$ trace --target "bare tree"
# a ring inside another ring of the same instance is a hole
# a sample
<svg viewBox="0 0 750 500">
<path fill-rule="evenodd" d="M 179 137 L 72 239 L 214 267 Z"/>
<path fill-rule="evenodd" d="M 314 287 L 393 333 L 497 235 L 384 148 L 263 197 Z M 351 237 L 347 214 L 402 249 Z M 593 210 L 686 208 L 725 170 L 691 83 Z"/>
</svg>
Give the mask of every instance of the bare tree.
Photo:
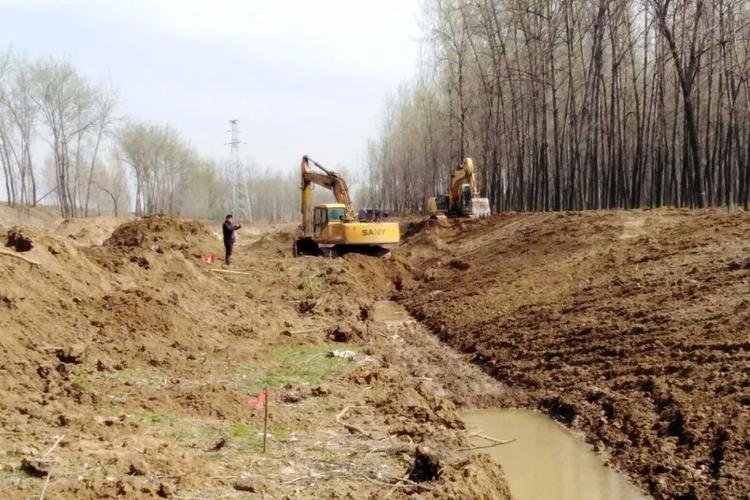
<svg viewBox="0 0 750 500">
<path fill-rule="evenodd" d="M 37 187 L 32 160 L 32 145 L 38 114 L 38 110 L 32 98 L 31 91 L 32 84 L 28 65 L 8 51 L 0 60 L 0 159 L 6 179 L 6 197 L 11 204 L 35 205 L 37 196 L 36 191 Z"/>
<path fill-rule="evenodd" d="M 370 197 L 409 211 L 421 202 L 414 199 L 447 189 L 448 173 L 464 155 L 475 157 L 482 178 L 480 183 L 496 210 L 568 210 L 672 205 L 695 207 L 750 202 L 750 8 L 738 0 L 430 0 L 425 3 L 424 29 L 430 57 L 413 84 L 388 103 L 378 137 L 370 141 L 368 155 Z M 416 102 L 424 109 L 424 96 L 429 94 L 429 113 L 416 112 Z"/>
<path fill-rule="evenodd" d="M 78 215 L 77 192 L 79 185 L 76 181 L 80 171 L 82 146 L 85 135 L 95 129 L 98 117 L 96 113 L 97 95 L 89 82 L 79 75 L 71 64 L 64 61 L 46 60 L 35 63 L 32 69 L 32 75 L 35 88 L 32 95 L 41 113 L 43 121 L 51 137 L 48 141 L 52 149 L 56 178 L 56 189 L 62 217 L 74 217 Z"/>
<path fill-rule="evenodd" d="M 95 171 L 94 177 L 91 182 L 100 191 L 106 194 L 111 202 L 111 211 L 115 217 L 127 211 L 130 204 L 127 171 L 119 154 L 114 152 L 109 163 L 100 166 Z M 104 204 L 97 200 L 96 206 L 101 213 Z M 90 201 L 94 201 L 95 193 L 94 191 Z"/>
<path fill-rule="evenodd" d="M 117 121 L 114 115 L 118 101 L 118 97 L 116 91 L 110 86 L 101 90 L 98 97 L 96 107 L 96 135 L 90 161 L 84 206 L 84 217 L 88 216 L 91 189 L 94 177 L 97 160 L 103 138 L 111 129 Z M 116 201 L 115 203 L 115 212 L 116 210 Z"/>
</svg>

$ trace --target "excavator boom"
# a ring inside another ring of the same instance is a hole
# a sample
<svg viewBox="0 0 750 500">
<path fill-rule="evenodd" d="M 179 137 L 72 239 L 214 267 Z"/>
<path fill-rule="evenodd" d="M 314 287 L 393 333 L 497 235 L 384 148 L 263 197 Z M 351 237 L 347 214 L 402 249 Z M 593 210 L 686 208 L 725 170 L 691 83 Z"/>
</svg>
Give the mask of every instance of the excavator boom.
<svg viewBox="0 0 750 500">
<path fill-rule="evenodd" d="M 452 177 L 450 191 L 450 197 L 451 205 L 457 204 L 461 195 L 461 189 L 462 185 L 468 185 L 470 189 L 472 197 L 477 197 L 479 196 L 476 180 L 474 173 L 474 163 L 472 158 L 466 158 L 462 164 L 454 170 Z"/>
<path fill-rule="evenodd" d="M 337 202 L 345 205 L 346 215 L 344 220 L 355 220 L 356 218 L 346 182 L 343 177 L 336 173 L 328 170 L 321 165 L 305 155 L 302 159 L 301 165 L 302 193 L 302 198 L 301 203 L 303 220 L 302 227 L 304 237 L 311 237 L 313 233 L 312 208 L 312 195 L 313 185 L 318 185 L 326 188 L 332 191 Z M 310 165 L 311 164 L 321 170 L 323 174 L 315 172 Z"/>
</svg>

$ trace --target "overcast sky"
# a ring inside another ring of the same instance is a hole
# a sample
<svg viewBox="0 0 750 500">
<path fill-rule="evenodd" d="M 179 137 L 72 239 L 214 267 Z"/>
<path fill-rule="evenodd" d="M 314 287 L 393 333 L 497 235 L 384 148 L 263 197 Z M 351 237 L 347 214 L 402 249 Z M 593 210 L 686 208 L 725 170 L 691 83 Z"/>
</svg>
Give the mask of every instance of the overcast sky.
<svg viewBox="0 0 750 500">
<path fill-rule="evenodd" d="M 123 112 L 134 118 L 173 125 L 204 155 L 215 157 L 227 156 L 228 119 L 239 118 L 243 141 L 242 152 L 262 165 L 289 170 L 305 152 L 323 164 L 356 168 L 362 164 L 367 138 L 374 135 L 386 95 L 413 74 L 419 48 L 419 0 L 25 0 L 0 0 L 0 43 L 33 57 L 47 55 L 68 57 L 83 73 L 95 78 L 110 78 L 121 92 Z"/>
</svg>

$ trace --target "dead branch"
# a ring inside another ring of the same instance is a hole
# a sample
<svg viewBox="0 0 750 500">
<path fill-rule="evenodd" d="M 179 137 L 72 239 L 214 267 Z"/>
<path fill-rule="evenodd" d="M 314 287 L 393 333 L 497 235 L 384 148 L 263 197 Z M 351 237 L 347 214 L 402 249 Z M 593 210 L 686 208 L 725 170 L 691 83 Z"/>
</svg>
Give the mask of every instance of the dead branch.
<svg viewBox="0 0 750 500">
<path fill-rule="evenodd" d="M 283 485 L 288 485 L 306 479 L 326 478 L 329 476 L 325 474 L 319 474 L 311 473 L 306 475 L 295 478 L 281 483 Z"/>
<path fill-rule="evenodd" d="M 44 500 L 44 499 L 46 492 L 53 470 L 52 471 L 51 467 L 45 479 L 45 481 L 40 495 L 39 500 Z"/>
<path fill-rule="evenodd" d="M 52 446 L 42 455 L 42 458 L 45 458 L 52 453 L 62 440 L 64 437 L 64 435 L 60 435 L 56 440 Z"/>
<path fill-rule="evenodd" d="M 406 453 L 407 454 L 414 454 L 415 450 L 414 446 L 401 443 L 380 447 L 375 447 L 371 448 L 365 452 L 361 451 L 353 453 L 352 456 L 363 454 L 365 456 L 375 453 L 382 453 L 390 456 L 395 455 Z M 392 436 L 385 438 L 388 439 L 392 437 Z"/>
<path fill-rule="evenodd" d="M 405 484 L 401 484 L 398 482 L 392 483 L 376 480 L 367 476 L 363 475 L 362 477 L 369 482 L 382 486 L 387 486 L 395 488 L 405 488 L 410 486 Z"/>
<path fill-rule="evenodd" d="M 308 328 L 295 330 L 290 330 L 289 333 L 294 335 L 296 334 L 309 333 L 319 331 L 323 329 L 325 327 L 312 327 Z"/>
<path fill-rule="evenodd" d="M 389 498 L 399 489 L 400 483 L 395 483 L 385 496 L 384 498 L 387 499 Z"/>
<path fill-rule="evenodd" d="M 253 274 L 249 272 L 235 271 L 230 270 L 214 269 L 209 270 L 212 272 L 219 273 L 231 274 L 240 275 L 250 275 Z"/>
<path fill-rule="evenodd" d="M 0 255 L 4 255 L 16 258 L 24 261 L 34 266 L 40 266 L 40 263 L 32 260 L 13 252 L 2 250 L 0 250 Z"/>
<path fill-rule="evenodd" d="M 404 477 L 392 476 L 387 476 L 387 478 L 391 479 L 398 482 L 404 482 L 416 487 L 424 487 L 427 489 L 431 489 L 421 483 L 408 479 L 408 475 Z"/>
<path fill-rule="evenodd" d="M 371 483 L 383 486 L 388 486 L 394 488 L 408 488 L 412 487 L 428 491 L 432 491 L 432 488 L 428 486 L 421 483 L 416 482 L 404 477 L 390 476 L 385 479 L 390 479 L 394 482 L 390 482 L 382 481 L 378 480 L 365 475 L 360 476 Z"/>
<path fill-rule="evenodd" d="M 502 445 L 511 443 L 517 440 L 514 438 L 506 441 L 501 441 L 488 445 L 478 446 L 466 448 L 462 448 L 455 450 L 461 452 L 472 451 L 482 449 L 486 449 L 491 448 Z"/>
<path fill-rule="evenodd" d="M 492 442 L 501 444 L 505 444 L 514 440 L 516 439 L 514 439 L 509 441 L 507 440 L 502 440 L 485 435 L 478 433 L 473 433 L 469 435 L 471 436 L 475 436 Z"/>
<path fill-rule="evenodd" d="M 221 495 L 217 496 L 181 496 L 175 495 L 170 498 L 185 500 L 216 500 L 226 498 L 235 497 L 235 494 L 231 493 Z"/>
<path fill-rule="evenodd" d="M 355 433 L 360 434 L 368 438 L 372 438 L 370 434 L 361 429 L 360 428 L 342 421 L 343 416 L 353 407 L 347 405 L 336 417 L 336 421 L 347 429 L 351 432 Z"/>
</svg>

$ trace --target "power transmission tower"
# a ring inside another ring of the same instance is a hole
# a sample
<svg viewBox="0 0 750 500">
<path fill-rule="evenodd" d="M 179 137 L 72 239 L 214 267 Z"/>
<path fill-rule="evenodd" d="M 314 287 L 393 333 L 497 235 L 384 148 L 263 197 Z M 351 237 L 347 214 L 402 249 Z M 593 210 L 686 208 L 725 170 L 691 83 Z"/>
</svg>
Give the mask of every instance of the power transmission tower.
<svg viewBox="0 0 750 500">
<path fill-rule="evenodd" d="M 230 142 L 226 144 L 230 145 L 229 174 L 232 184 L 232 190 L 231 211 L 236 220 L 252 220 L 252 211 L 248 185 L 240 158 L 239 153 L 239 147 L 242 143 L 239 138 L 240 132 L 238 126 L 239 120 L 233 119 L 229 121 L 230 125 Z"/>
</svg>

